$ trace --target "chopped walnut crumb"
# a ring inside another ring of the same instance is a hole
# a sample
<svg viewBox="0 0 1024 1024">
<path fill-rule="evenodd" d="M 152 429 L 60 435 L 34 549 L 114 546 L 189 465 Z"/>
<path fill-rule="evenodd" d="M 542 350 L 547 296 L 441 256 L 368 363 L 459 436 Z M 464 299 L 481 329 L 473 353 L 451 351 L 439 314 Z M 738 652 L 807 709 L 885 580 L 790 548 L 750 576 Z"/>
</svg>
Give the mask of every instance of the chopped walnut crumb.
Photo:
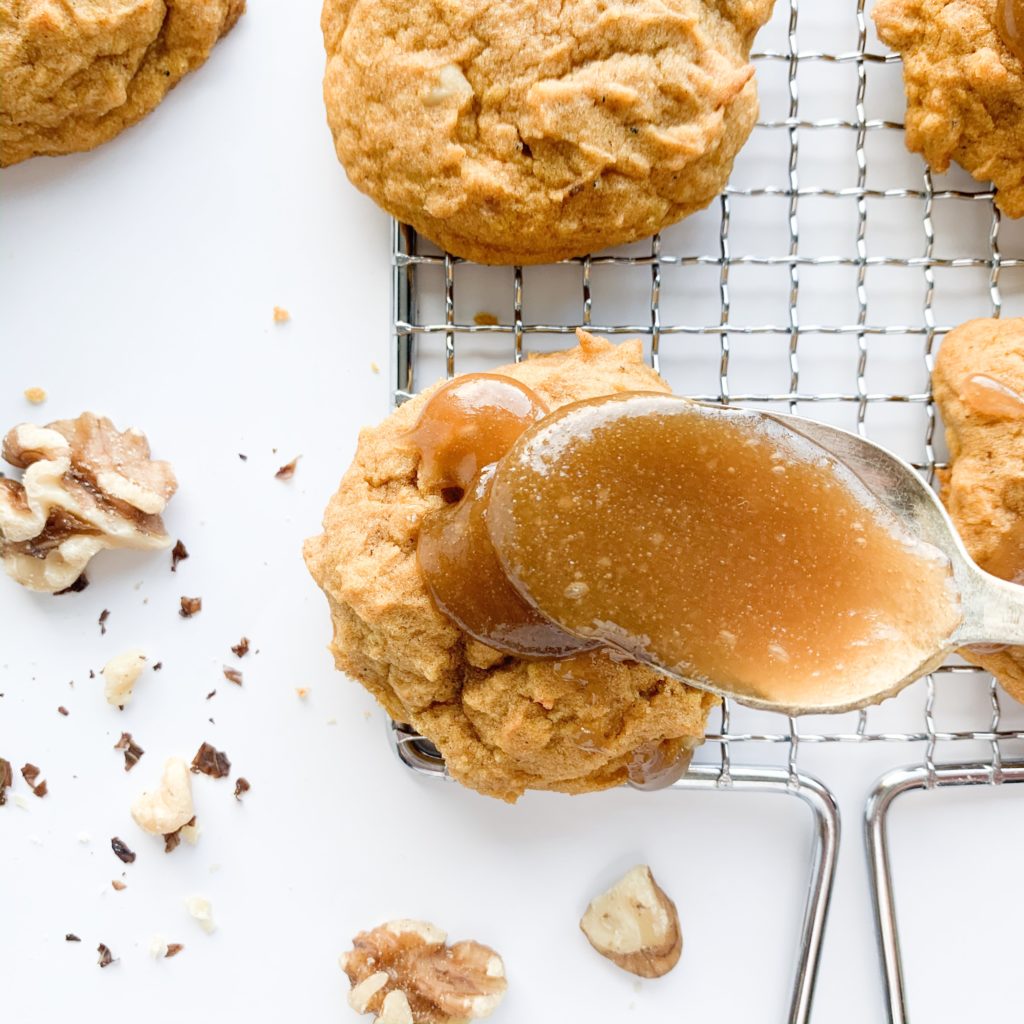
<svg viewBox="0 0 1024 1024">
<path fill-rule="evenodd" d="M 241 801 L 242 796 L 251 789 L 251 785 L 246 778 L 241 776 L 236 779 L 234 794 L 236 800 Z"/>
<path fill-rule="evenodd" d="M 184 945 L 180 943 L 169 943 L 166 948 L 164 955 L 165 958 L 172 958 L 180 953 L 184 949 Z"/>
<path fill-rule="evenodd" d="M 141 649 L 131 649 L 111 659 L 101 670 L 104 680 L 104 695 L 110 705 L 123 709 L 132 699 L 134 686 L 141 674 L 147 658 Z"/>
<path fill-rule="evenodd" d="M 111 881 L 112 888 L 116 891 L 123 891 L 127 887 L 126 883 L 120 880 L 115 879 Z"/>
<path fill-rule="evenodd" d="M 195 845 L 198 837 L 198 830 L 196 826 L 196 818 L 194 815 L 190 820 L 172 832 L 163 835 L 165 843 L 164 852 L 169 854 L 179 846 L 184 837 L 191 845 Z"/>
<path fill-rule="evenodd" d="M 290 314 L 288 310 L 282 307 L 274 305 L 273 310 L 273 319 L 274 323 L 284 323 L 290 321 Z"/>
<path fill-rule="evenodd" d="M 189 558 L 189 553 L 182 541 L 178 538 L 171 552 L 171 571 L 176 572 L 178 564 L 182 561 Z"/>
<path fill-rule="evenodd" d="M 65 941 L 70 942 L 81 942 L 80 937 L 73 933 L 66 933 L 65 937 Z"/>
<path fill-rule="evenodd" d="M 112 548 L 156 549 L 171 546 L 160 516 L 178 486 L 168 463 L 151 460 L 147 438 L 138 430 L 118 431 L 109 420 L 86 412 L 75 420 L 55 421 L 44 428 L 24 423 L 9 431 L 3 441 L 2 455 L 9 464 L 24 471 L 21 480 L 0 479 L 0 556 L 9 575 L 30 589 L 55 593 L 70 587 L 81 575 L 90 559 L 101 550 Z"/>
<path fill-rule="evenodd" d="M 191 791 L 191 776 L 187 765 L 182 759 L 173 757 L 165 762 L 159 788 L 153 791 L 145 791 L 136 798 L 131 807 L 131 814 L 136 823 L 148 834 L 165 836 L 176 831 L 195 816 Z"/>
<path fill-rule="evenodd" d="M 249 652 L 250 646 L 250 642 L 247 637 L 243 636 L 237 644 L 231 646 L 231 650 L 238 658 L 242 658 Z"/>
<path fill-rule="evenodd" d="M 465 941 L 447 946 L 445 933 L 431 924 L 401 919 L 356 936 L 352 951 L 342 955 L 340 962 L 353 987 L 349 995 L 350 1004 L 361 1013 L 374 1012 L 380 1020 L 387 1020 L 385 1013 L 392 1014 L 391 1020 L 428 1021 L 432 1024 L 450 1024 L 488 1016 L 501 1001 L 507 988 L 504 966 L 500 956 L 491 949 L 473 941 Z"/>
<path fill-rule="evenodd" d="M 307 697 L 310 691 L 309 687 L 297 687 L 296 692 L 297 696 L 301 699 L 303 699 Z"/>
<path fill-rule="evenodd" d="M 7 800 L 6 791 L 13 783 L 13 773 L 11 763 L 5 759 L 0 758 L 0 806 L 4 805 Z"/>
<path fill-rule="evenodd" d="M 65 717 L 69 716 L 69 711 L 65 706 L 61 705 L 56 708 L 59 714 Z"/>
<path fill-rule="evenodd" d="M 152 671 L 157 672 L 161 671 L 163 667 L 162 661 L 157 661 L 152 667 Z"/>
<path fill-rule="evenodd" d="M 208 935 L 216 929 L 212 914 L 212 903 L 206 898 L 198 895 L 194 895 L 186 899 L 185 904 L 189 913 L 199 924 Z"/>
<path fill-rule="evenodd" d="M 202 610 L 202 597 L 190 597 L 182 596 L 180 599 L 180 608 L 179 615 L 184 618 L 190 618 Z"/>
<path fill-rule="evenodd" d="M 111 840 L 111 846 L 114 853 L 122 862 L 127 864 L 134 863 L 136 859 L 136 855 L 120 838 L 115 836 Z"/>
<path fill-rule="evenodd" d="M 275 476 L 277 479 L 288 480 L 294 476 L 298 462 L 302 456 L 298 455 L 289 462 L 283 465 L 276 471 Z"/>
<path fill-rule="evenodd" d="M 207 693 L 205 699 L 208 701 L 213 698 L 216 694 L 216 688 Z"/>
<path fill-rule="evenodd" d="M 98 624 L 100 627 L 101 635 L 106 635 L 107 630 L 106 627 L 106 623 L 110 616 L 110 611 L 107 609 L 103 609 L 100 614 L 98 620 Z"/>
<path fill-rule="evenodd" d="M 38 778 L 41 773 L 41 769 L 30 763 L 26 763 L 21 769 L 21 773 L 25 781 L 29 786 L 35 796 L 41 798 L 46 796 L 48 792 L 48 786 L 46 781 L 37 782 Z"/>
<path fill-rule="evenodd" d="M 98 963 L 101 968 L 105 968 L 116 961 L 111 951 L 104 943 L 100 943 L 97 948 L 99 956 Z"/>
<path fill-rule="evenodd" d="M 203 742 L 193 759 L 191 765 L 191 772 L 196 773 L 202 773 L 215 778 L 222 778 L 230 775 L 230 761 L 227 755 L 206 742 Z"/>
<path fill-rule="evenodd" d="M 43 404 L 47 398 L 47 392 L 43 388 L 36 386 L 25 389 L 24 396 L 30 403 L 36 405 Z"/>
<path fill-rule="evenodd" d="M 238 670 L 225 666 L 223 669 L 223 674 L 226 679 L 236 685 L 241 686 L 243 685 L 243 674 Z"/>
<path fill-rule="evenodd" d="M 114 750 L 122 750 L 124 753 L 124 769 L 127 773 L 135 766 L 144 754 L 144 749 L 135 743 L 131 733 L 126 732 L 122 732 L 119 740 L 114 746 Z"/>
</svg>

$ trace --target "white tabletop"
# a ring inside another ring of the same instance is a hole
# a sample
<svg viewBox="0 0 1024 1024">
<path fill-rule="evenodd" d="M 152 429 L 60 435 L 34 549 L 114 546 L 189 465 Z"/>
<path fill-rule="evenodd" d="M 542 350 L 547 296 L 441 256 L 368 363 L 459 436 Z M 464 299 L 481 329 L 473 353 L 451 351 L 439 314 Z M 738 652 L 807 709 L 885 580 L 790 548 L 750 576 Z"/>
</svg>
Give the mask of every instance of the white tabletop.
<svg viewBox="0 0 1024 1024">
<path fill-rule="evenodd" d="M 333 671 L 326 604 L 299 557 L 353 451 L 358 429 L 389 409 L 389 226 L 386 217 L 348 185 L 334 155 L 319 96 L 323 58 L 316 0 L 255 4 L 202 70 L 187 78 L 145 122 L 92 153 L 26 162 L 0 177 L 0 426 L 73 416 L 88 408 L 146 430 L 156 456 L 172 461 L 182 486 L 165 519 L 191 555 L 172 575 L 168 555 L 102 554 L 83 594 L 36 596 L 0 579 L 0 757 L 41 766 L 50 793 L 0 807 L 0 1020 L 18 1022 L 145 1020 L 149 1024 L 354 1020 L 336 958 L 356 932 L 392 917 L 419 917 L 494 946 L 505 956 L 511 986 L 497 1022 L 784 1020 L 809 866 L 810 820 L 798 801 L 737 794 L 612 792 L 576 798 L 533 793 L 513 807 L 412 775 L 387 750 L 384 715 L 362 689 Z M 1014 864 L 1024 833 L 1019 791 L 993 788 L 909 797 L 893 819 L 894 862 L 912 1008 L 931 1024 L 1009 1017 L 1016 1000 L 1016 927 L 1024 901 Z M 861 837 L 863 801 L 882 770 L 923 757 L 920 746 L 803 746 L 799 767 L 824 778 L 841 798 L 845 832 L 814 1017 L 829 1022 L 879 1020 L 883 1006 Z M 680 908 L 686 944 L 680 966 L 664 980 L 640 983 L 596 956 L 576 928 L 588 900 L 633 862 L 647 861 Z M 201 839 L 168 855 L 130 821 L 129 803 L 171 754 L 191 758 L 203 740 L 225 751 L 253 789 L 237 804 L 229 780 L 194 778 Z M 105 704 L 97 671 L 111 656 L 138 645 L 164 668 L 146 673 L 124 713 Z M 856 47 L 852 5 L 833 0 L 802 13 L 801 49 Z M 872 270 L 873 319 L 902 320 L 902 293 L 920 319 L 921 271 L 898 280 Z M 939 727 L 986 727 L 987 694 L 948 682 Z M 857 219 L 814 213 L 808 201 L 803 243 L 850 251 Z M 874 724 L 920 728 L 921 687 L 881 710 Z M 986 274 L 952 296 L 939 319 L 987 310 Z M 779 267 L 757 308 L 735 310 L 754 323 L 776 319 L 787 272 Z M 207 937 L 183 908 L 193 893 L 211 899 L 218 931 Z M 756 182 L 773 141 L 755 138 L 735 180 Z M 129 775 L 112 744 L 129 729 L 146 753 Z M 886 84 L 880 103 L 902 118 L 897 69 L 872 67 Z M 776 116 L 786 77 L 765 66 L 765 116 Z M 921 251 L 919 213 L 897 226 L 883 213 L 872 223 L 904 232 L 913 253 Z M 788 10 L 780 10 L 757 48 L 784 49 Z M 153 961 L 148 950 L 154 933 L 186 946 L 177 959 Z M 176 614 L 180 595 L 202 596 L 203 612 L 188 621 Z M 110 850 L 115 834 L 139 855 L 125 867 Z M 1021 306 L 1021 280 L 1003 281 L 1008 311 Z M 809 78 L 803 116 L 826 117 Z M 21 396 L 28 386 L 43 386 L 50 398 L 38 409 Z M 293 481 L 275 480 L 276 468 L 301 453 Z M 807 286 L 820 318 L 834 292 Z M 96 965 L 100 941 L 119 959 L 104 971 Z M 245 634 L 254 650 L 239 662 L 229 648 Z M 873 339 L 878 374 L 894 349 Z M 245 673 L 241 689 L 222 677 L 225 664 Z M 803 158 L 812 162 L 821 137 L 808 135 Z M 703 293 L 717 307 L 717 268 Z M 275 304 L 291 311 L 290 323 L 272 323 Z"/>
</svg>

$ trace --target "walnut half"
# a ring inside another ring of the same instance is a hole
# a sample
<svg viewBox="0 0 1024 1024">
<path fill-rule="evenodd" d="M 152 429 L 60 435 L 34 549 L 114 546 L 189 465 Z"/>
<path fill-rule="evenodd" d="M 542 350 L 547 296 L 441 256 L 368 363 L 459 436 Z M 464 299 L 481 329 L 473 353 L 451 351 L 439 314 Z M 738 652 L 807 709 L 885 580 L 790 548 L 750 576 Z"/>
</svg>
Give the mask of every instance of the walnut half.
<svg viewBox="0 0 1024 1024">
<path fill-rule="evenodd" d="M 377 1024 L 453 1024 L 489 1016 L 501 1001 L 507 988 L 503 960 L 494 950 L 473 941 L 464 941 L 447 946 L 445 932 L 425 922 L 398 919 L 356 936 L 351 951 L 341 956 L 340 963 L 352 985 L 348 1001 L 357 1012 L 377 1014 Z"/>
<path fill-rule="evenodd" d="M 594 899 L 581 920 L 580 927 L 593 947 L 602 955 L 624 970 L 644 978 L 658 978 L 669 972 L 679 960 L 682 948 L 682 937 L 677 910 L 673 902 L 656 883 L 648 866 L 638 864 L 611 888 Z"/>
<path fill-rule="evenodd" d="M 67 588 L 77 580 L 93 555 L 105 548 L 162 549 L 171 545 L 160 516 L 178 486 L 169 463 L 151 460 L 146 436 L 134 428 L 121 432 L 106 418 L 87 412 L 75 419 L 56 421 L 44 427 L 24 423 L 11 429 L 3 439 L 2 458 L 23 472 L 21 481 L 0 478 L 0 557 L 9 576 L 31 589 L 53 593 Z"/>
</svg>

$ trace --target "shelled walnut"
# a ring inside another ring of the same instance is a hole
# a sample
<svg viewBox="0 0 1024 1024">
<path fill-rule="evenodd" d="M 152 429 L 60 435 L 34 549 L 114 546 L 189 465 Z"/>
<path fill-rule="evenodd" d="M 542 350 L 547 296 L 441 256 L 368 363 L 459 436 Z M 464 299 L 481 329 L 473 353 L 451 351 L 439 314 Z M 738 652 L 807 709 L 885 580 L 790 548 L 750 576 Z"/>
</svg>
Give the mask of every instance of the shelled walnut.
<svg viewBox="0 0 1024 1024">
<path fill-rule="evenodd" d="M 657 884 L 647 865 L 637 865 L 611 888 L 594 899 L 581 920 L 580 927 L 593 947 L 602 955 L 624 970 L 644 978 L 658 978 L 669 972 L 679 960 L 682 948 L 682 937 L 677 910 L 673 902 Z"/>
<path fill-rule="evenodd" d="M 191 778 L 188 766 L 182 758 L 172 757 L 165 762 L 158 790 L 143 791 L 131 804 L 131 815 L 140 828 L 152 835 L 166 836 L 176 832 L 191 821 L 195 817 L 191 788 Z"/>
<path fill-rule="evenodd" d="M 452 1024 L 489 1016 L 501 1001 L 507 988 L 504 965 L 500 956 L 490 948 L 473 941 L 464 941 L 447 946 L 445 933 L 429 923 L 398 919 L 356 936 L 351 951 L 341 956 L 340 963 L 353 986 L 349 994 L 349 1003 L 357 1012 L 377 1014 L 377 1024 Z"/>
<path fill-rule="evenodd" d="M 44 427 L 24 423 L 11 429 L 3 439 L 2 456 L 12 466 L 23 471 L 21 481 L 0 478 L 0 557 L 9 576 L 33 590 L 55 593 L 74 584 L 94 554 L 106 548 L 162 549 L 172 545 L 160 516 L 178 486 L 169 463 L 152 460 L 146 436 L 134 428 L 119 432 L 110 420 L 86 411 L 75 420 L 58 420 Z"/>
</svg>

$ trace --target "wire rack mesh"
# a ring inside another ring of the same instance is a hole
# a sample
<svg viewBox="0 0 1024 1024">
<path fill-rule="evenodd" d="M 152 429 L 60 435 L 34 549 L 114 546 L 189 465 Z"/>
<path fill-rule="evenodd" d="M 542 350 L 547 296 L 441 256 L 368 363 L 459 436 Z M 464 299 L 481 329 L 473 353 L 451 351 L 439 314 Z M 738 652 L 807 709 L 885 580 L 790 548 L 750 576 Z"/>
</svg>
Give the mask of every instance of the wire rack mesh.
<svg viewBox="0 0 1024 1024">
<path fill-rule="evenodd" d="M 676 392 L 706 401 L 791 412 L 857 431 L 893 448 L 935 484 L 945 467 L 943 439 L 929 388 L 935 353 L 945 332 L 972 316 L 1024 315 L 1024 229 L 1001 219 L 991 189 L 955 169 L 939 179 L 903 146 L 904 99 L 899 58 L 875 40 L 865 0 L 838 0 L 801 11 L 799 0 L 780 2 L 755 51 L 762 115 L 724 193 L 709 209 L 641 243 L 544 267 L 482 267 L 441 252 L 403 225 L 394 225 L 393 396 L 396 405 L 441 376 L 493 367 L 566 346 L 579 326 L 610 338 L 641 337 L 652 366 L 665 376 Z M 803 748 L 814 744 L 892 744 L 894 764 L 919 757 L 922 786 L 943 785 L 943 763 L 971 761 L 971 781 L 1020 781 L 1004 764 L 1024 756 L 1024 711 L 1003 697 L 991 676 L 954 658 L 931 676 L 881 706 L 842 716 L 784 717 L 723 702 L 696 762 L 713 765 L 725 783 L 739 763 L 781 766 L 796 780 Z"/>
</svg>

